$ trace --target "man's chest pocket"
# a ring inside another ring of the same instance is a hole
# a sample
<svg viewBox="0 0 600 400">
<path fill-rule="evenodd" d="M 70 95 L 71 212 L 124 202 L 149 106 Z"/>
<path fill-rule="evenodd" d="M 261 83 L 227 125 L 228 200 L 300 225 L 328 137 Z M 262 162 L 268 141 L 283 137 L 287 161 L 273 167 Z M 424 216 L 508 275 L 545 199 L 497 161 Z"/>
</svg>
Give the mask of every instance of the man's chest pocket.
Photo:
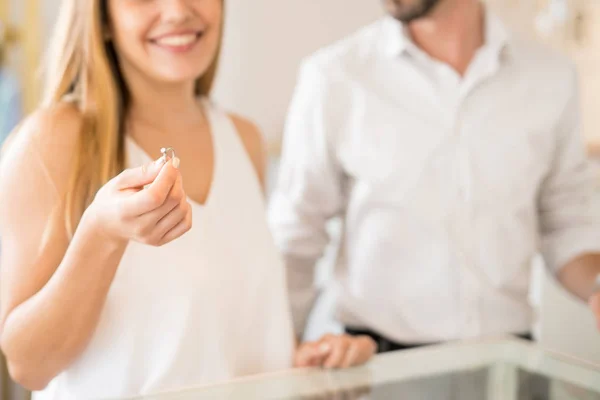
<svg viewBox="0 0 600 400">
<path fill-rule="evenodd" d="M 493 131 L 487 133 L 488 140 L 486 146 L 474 144 L 482 151 L 471 151 L 473 181 L 479 189 L 477 199 L 482 206 L 497 208 L 517 208 L 525 206 L 531 206 L 537 199 L 537 194 L 544 178 L 549 168 L 552 143 L 543 135 L 522 128 L 503 132 Z"/>
</svg>

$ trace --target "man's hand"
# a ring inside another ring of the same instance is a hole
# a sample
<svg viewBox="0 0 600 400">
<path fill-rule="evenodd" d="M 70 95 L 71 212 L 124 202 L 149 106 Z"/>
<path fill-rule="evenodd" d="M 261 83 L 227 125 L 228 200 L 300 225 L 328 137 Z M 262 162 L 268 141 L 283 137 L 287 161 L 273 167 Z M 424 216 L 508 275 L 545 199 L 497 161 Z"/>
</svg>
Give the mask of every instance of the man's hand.
<svg viewBox="0 0 600 400">
<path fill-rule="evenodd" d="M 583 300 L 588 302 L 593 312 L 597 322 L 598 329 L 600 332 L 600 253 L 588 253 L 580 256 L 571 261 L 560 270 L 558 274 L 558 279 L 566 289 Z"/>
<path fill-rule="evenodd" d="M 301 343 L 297 349 L 294 362 L 295 367 L 322 367 L 330 369 L 335 368 L 346 368 L 364 364 L 376 353 L 376 344 L 370 337 L 366 336 L 334 335 L 328 335 L 322 337 L 319 341 Z"/>
</svg>

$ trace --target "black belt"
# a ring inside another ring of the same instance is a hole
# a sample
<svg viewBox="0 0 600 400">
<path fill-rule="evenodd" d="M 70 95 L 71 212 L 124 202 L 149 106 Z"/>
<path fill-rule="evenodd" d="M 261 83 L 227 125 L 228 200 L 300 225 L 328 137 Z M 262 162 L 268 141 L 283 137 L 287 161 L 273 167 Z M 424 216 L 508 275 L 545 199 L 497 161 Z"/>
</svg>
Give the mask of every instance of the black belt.
<svg viewBox="0 0 600 400">
<path fill-rule="evenodd" d="M 352 336 L 361 336 L 365 335 L 371 337 L 377 345 L 377 353 L 383 353 L 393 351 L 405 350 L 427 346 L 437 344 L 435 343 L 403 343 L 392 341 L 371 330 L 359 329 L 346 327 L 345 329 L 346 333 Z M 514 336 L 531 341 L 532 337 L 530 333 L 524 334 L 514 334 Z"/>
</svg>

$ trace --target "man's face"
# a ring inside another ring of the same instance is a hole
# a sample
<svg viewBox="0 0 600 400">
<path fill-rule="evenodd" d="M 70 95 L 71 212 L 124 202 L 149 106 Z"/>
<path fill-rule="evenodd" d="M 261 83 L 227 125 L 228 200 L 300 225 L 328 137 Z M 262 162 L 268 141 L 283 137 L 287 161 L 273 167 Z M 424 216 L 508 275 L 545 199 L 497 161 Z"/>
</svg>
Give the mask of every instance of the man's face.
<svg viewBox="0 0 600 400">
<path fill-rule="evenodd" d="M 404 23 L 408 23 L 414 20 L 427 16 L 441 0 L 383 0 L 386 9 L 388 13 L 398 20 Z"/>
</svg>

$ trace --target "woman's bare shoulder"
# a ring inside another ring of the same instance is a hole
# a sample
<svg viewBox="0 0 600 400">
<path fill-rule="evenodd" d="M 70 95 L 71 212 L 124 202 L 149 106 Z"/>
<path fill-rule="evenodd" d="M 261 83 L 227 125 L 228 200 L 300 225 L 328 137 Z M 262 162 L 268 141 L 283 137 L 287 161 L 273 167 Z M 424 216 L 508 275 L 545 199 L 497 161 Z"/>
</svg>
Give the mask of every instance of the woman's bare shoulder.
<svg viewBox="0 0 600 400">
<path fill-rule="evenodd" d="M 18 174 L 22 177 L 32 174 L 43 174 L 44 179 L 50 180 L 52 184 L 58 188 L 62 188 L 69 179 L 73 156 L 77 149 L 83 123 L 82 115 L 75 105 L 68 103 L 62 103 L 50 107 L 37 110 L 24 120 L 9 137 L 3 149 L 0 161 L 0 186 L 12 180 L 13 175 Z M 30 176 L 36 180 L 41 177 Z"/>
</svg>

